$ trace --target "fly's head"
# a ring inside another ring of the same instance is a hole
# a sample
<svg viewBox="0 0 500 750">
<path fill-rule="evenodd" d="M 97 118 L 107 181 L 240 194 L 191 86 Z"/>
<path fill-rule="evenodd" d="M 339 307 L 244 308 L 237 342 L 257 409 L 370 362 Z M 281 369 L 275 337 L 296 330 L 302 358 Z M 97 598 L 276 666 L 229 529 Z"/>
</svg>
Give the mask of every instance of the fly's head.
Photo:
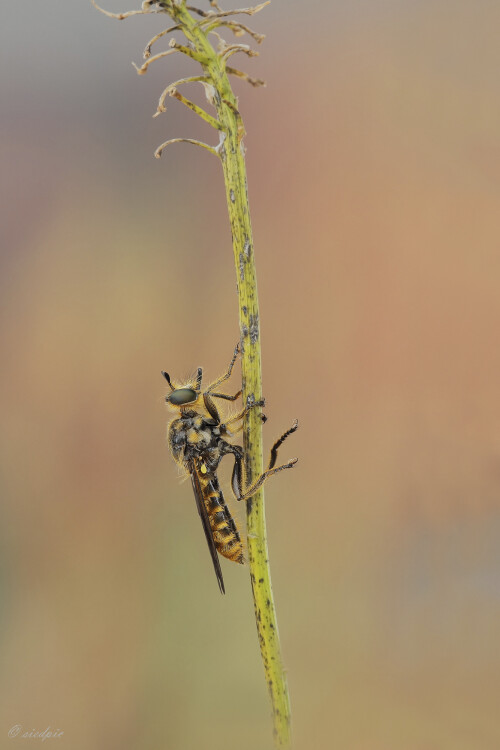
<svg viewBox="0 0 500 750">
<path fill-rule="evenodd" d="M 184 409 L 190 409 L 194 410 L 200 397 L 201 381 L 201 368 L 199 368 L 195 381 L 178 387 L 173 384 L 168 373 L 163 371 L 162 374 L 166 380 L 172 392 L 165 397 L 166 403 L 174 410 L 180 410 L 182 414 Z"/>
</svg>

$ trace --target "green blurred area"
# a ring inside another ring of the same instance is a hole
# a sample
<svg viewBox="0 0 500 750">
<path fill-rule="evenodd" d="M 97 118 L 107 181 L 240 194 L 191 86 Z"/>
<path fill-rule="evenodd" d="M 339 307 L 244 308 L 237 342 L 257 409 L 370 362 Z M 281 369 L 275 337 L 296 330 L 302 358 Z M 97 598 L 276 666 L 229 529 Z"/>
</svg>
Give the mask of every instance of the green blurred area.
<svg viewBox="0 0 500 750">
<path fill-rule="evenodd" d="M 491 2 L 275 2 L 252 22 L 268 35 L 258 60 L 239 60 L 240 67 L 268 80 L 267 89 L 254 90 L 236 82 L 244 120 L 261 303 L 267 447 L 297 416 L 301 430 L 283 447 L 283 458 L 300 457 L 298 466 L 267 484 L 268 533 L 281 639 L 290 682 L 297 748 L 360 750 L 496 750 L 500 744 L 497 704 L 500 687 L 500 396 L 498 204 L 500 189 L 499 5 Z M 112 23 L 85 3 L 53 3 L 7 5 L 2 26 L 2 100 L 1 387 L 0 556 L 1 616 L 0 747 L 10 747 L 9 727 L 63 729 L 63 738 L 46 741 L 73 750 L 188 750 L 236 744 L 242 750 L 271 747 L 269 712 L 253 616 L 248 570 L 222 562 L 228 595 L 220 597 L 189 485 L 181 481 L 166 448 L 163 368 L 180 378 L 202 364 L 209 379 L 225 370 L 238 336 L 234 270 L 221 171 L 209 154 L 181 144 L 154 161 L 155 146 L 170 137 L 215 137 L 176 101 L 160 119 L 150 119 L 164 85 L 195 69 L 188 61 L 169 58 L 140 79 L 129 65 L 161 26 L 154 17 Z"/>
</svg>

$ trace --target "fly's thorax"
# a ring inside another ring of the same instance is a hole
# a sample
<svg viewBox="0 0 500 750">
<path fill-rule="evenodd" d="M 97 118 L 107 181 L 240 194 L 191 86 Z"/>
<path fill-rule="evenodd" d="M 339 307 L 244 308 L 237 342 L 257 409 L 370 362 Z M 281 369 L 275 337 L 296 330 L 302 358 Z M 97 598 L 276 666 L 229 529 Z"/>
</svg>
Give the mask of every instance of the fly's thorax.
<svg viewBox="0 0 500 750">
<path fill-rule="evenodd" d="M 181 462 L 186 442 L 186 432 L 184 428 L 184 424 L 182 419 L 175 419 L 169 424 L 167 436 L 169 446 L 174 459 Z"/>
<path fill-rule="evenodd" d="M 180 461 L 191 455 L 206 455 L 208 466 L 213 464 L 212 452 L 217 451 L 217 446 L 220 436 L 220 430 L 218 426 L 212 424 L 200 414 L 191 410 L 187 410 L 182 413 L 181 417 L 172 421 L 169 426 L 168 433 L 168 440 L 174 459 Z"/>
</svg>

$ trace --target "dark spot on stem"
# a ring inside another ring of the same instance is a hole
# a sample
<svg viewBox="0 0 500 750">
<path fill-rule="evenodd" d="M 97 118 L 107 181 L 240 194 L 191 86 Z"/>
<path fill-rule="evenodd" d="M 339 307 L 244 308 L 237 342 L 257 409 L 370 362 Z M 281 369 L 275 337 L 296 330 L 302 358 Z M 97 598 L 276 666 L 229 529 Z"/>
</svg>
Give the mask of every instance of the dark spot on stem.
<svg viewBox="0 0 500 750">
<path fill-rule="evenodd" d="M 258 313 L 254 315 L 250 315 L 249 321 L 250 327 L 249 325 L 250 339 L 252 344 L 255 344 L 259 339 L 260 332 L 259 325 L 259 318 Z"/>
</svg>

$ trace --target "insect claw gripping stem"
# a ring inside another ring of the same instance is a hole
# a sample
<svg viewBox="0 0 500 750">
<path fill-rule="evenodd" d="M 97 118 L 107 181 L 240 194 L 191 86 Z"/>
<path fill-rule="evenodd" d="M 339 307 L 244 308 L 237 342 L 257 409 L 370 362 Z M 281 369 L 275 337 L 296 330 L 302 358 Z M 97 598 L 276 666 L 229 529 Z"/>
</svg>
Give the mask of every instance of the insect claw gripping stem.
<svg viewBox="0 0 500 750">
<path fill-rule="evenodd" d="M 265 407 L 265 400 L 261 398 L 261 400 L 253 402 L 246 406 L 242 411 L 228 419 L 225 423 L 221 424 L 221 429 L 227 430 L 227 426 L 244 418 L 248 414 L 251 409 L 258 407 Z"/>
<path fill-rule="evenodd" d="M 209 11 L 186 4 L 186 0 L 144 1 L 140 9 L 121 13 L 112 13 L 99 7 L 96 0 L 91 0 L 92 4 L 108 17 L 120 20 L 143 14 L 167 15 L 173 25 L 155 35 L 144 49 L 145 64 L 135 67 L 140 76 L 147 72 L 150 64 L 178 52 L 200 63 L 202 75 L 180 80 L 165 88 L 158 103 L 157 114 L 164 112 L 166 96 L 173 96 L 219 132 L 218 144 L 214 146 L 195 139 L 181 137 L 168 139 L 156 149 L 155 157 L 159 158 L 168 145 L 184 142 L 199 146 L 218 157 L 223 170 L 236 273 L 241 349 L 242 401 L 247 407 L 242 415 L 243 431 L 243 450 L 241 456 L 247 486 L 253 493 L 246 504 L 248 560 L 259 642 L 272 709 L 275 743 L 282 748 L 290 746 L 291 738 L 289 693 L 281 653 L 270 573 L 263 491 L 261 487 L 267 475 L 295 465 L 295 459 L 280 467 L 274 467 L 273 457 L 286 436 L 297 428 L 293 427 L 273 446 L 269 468 L 264 472 L 262 452 L 262 425 L 266 417 L 247 400 L 252 393 L 255 405 L 262 399 L 261 349 L 255 256 L 248 198 L 248 190 L 243 139 L 245 132 L 236 97 L 229 82 L 229 75 L 245 80 L 253 86 L 262 86 L 264 82 L 228 65 L 227 61 L 234 53 L 243 52 L 250 57 L 256 54 L 248 45 L 229 44 L 219 36 L 225 31 L 239 37 L 246 34 L 259 45 L 264 37 L 232 18 L 238 15 L 253 16 L 269 4 L 270 0 L 254 6 L 225 11 L 221 9 L 218 0 L 209 0 Z M 195 81 L 202 83 L 210 105 L 214 107 L 214 116 L 181 95 L 176 88 L 181 84 Z M 167 50 L 151 55 L 152 46 L 172 31 L 179 31 L 186 39 L 186 44 L 179 44 L 172 38 Z M 200 473 L 197 486 L 198 500 L 209 491 L 208 481 L 194 453 L 191 471 Z M 217 50 L 212 44 L 210 34 L 216 34 L 221 41 Z M 209 517 L 204 518 L 205 533 L 211 538 Z M 207 401 L 213 413 L 217 411 L 208 393 Z M 238 353 L 237 349 L 229 369 L 229 375 Z M 241 469 L 235 479 L 244 476 Z M 203 513 L 201 500 L 198 510 Z"/>
</svg>

